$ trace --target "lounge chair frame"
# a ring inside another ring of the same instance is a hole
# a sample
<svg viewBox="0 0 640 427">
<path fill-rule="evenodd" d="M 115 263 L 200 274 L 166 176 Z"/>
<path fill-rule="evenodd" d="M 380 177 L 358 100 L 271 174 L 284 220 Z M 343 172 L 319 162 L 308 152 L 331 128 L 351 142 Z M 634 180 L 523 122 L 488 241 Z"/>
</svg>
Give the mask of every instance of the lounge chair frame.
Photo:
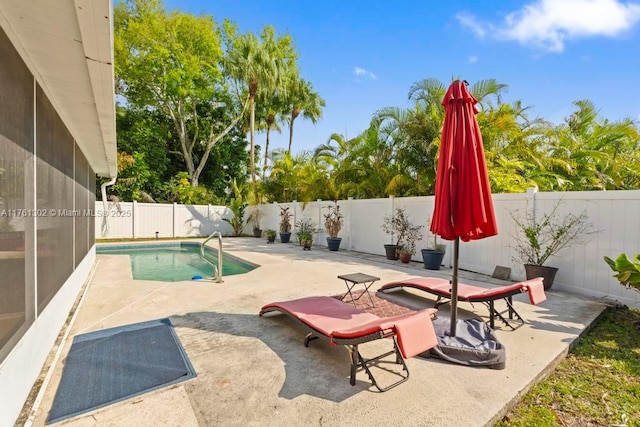
<svg viewBox="0 0 640 427">
<path fill-rule="evenodd" d="M 466 292 L 458 296 L 458 301 L 473 303 L 478 302 L 485 304 L 489 310 L 489 324 L 491 328 L 495 329 L 495 317 L 499 319 L 508 327 L 514 330 L 523 325 L 525 321 L 521 315 L 516 311 L 513 305 L 513 296 L 525 292 L 530 292 L 530 301 L 534 303 L 529 287 L 534 286 L 542 286 L 541 279 L 532 279 L 532 280 L 502 287 L 485 289 L 478 287 L 458 283 L 458 289 Z M 407 280 L 394 282 L 383 285 L 377 292 L 385 293 L 402 288 L 410 288 L 426 292 L 438 296 L 434 308 L 451 301 L 451 282 L 445 279 L 427 278 L 413 278 Z M 495 305 L 495 301 L 503 299 L 508 307 L 502 311 L 498 311 Z M 433 283 L 424 284 L 421 280 L 425 280 Z M 449 286 L 442 286 L 448 283 Z M 514 325 L 517 320 L 518 324 Z"/>
<path fill-rule="evenodd" d="M 517 312 L 513 306 L 513 295 L 519 294 L 523 292 L 522 290 L 518 290 L 509 293 L 503 297 L 495 298 L 496 297 L 475 299 L 473 301 L 466 299 L 461 299 L 461 301 L 465 301 L 470 303 L 479 302 L 483 303 L 488 309 L 490 314 L 489 319 L 489 325 L 491 329 L 495 329 L 495 317 L 497 317 L 508 327 L 514 330 L 522 326 L 525 322 L 521 315 Z M 436 294 L 437 298 L 434 307 L 438 307 L 444 304 L 450 303 L 451 299 L 450 297 Z M 503 298 L 508 308 L 502 311 L 498 311 L 495 306 L 495 301 Z M 518 321 L 520 323 L 516 326 L 512 325 L 514 321 Z M 503 316 L 505 313 L 508 314 L 508 319 Z"/>
<path fill-rule="evenodd" d="M 387 391 L 405 382 L 409 379 L 409 370 L 400 352 L 394 332 L 390 332 L 386 333 L 381 331 L 355 338 L 349 339 L 328 337 L 323 333 L 317 330 L 312 326 L 303 321 L 304 326 L 312 330 L 305 335 L 304 342 L 304 346 L 308 348 L 310 341 L 324 337 L 329 338 L 331 344 L 344 346 L 348 351 L 350 362 L 350 384 L 355 387 L 357 371 L 360 366 L 367 374 L 373 386 L 381 392 Z M 402 371 L 396 372 L 401 378 L 397 381 L 384 387 L 379 384 L 370 368 L 374 364 L 380 360 L 395 353 L 395 363 L 402 366 Z M 360 353 L 358 345 L 377 340 L 383 338 L 392 338 L 393 344 L 393 349 L 384 353 L 371 358 L 366 358 Z M 276 312 L 285 314 L 296 320 L 302 321 L 285 310 L 281 310 L 275 307 L 269 307 L 260 311 L 260 316 L 270 312 Z"/>
</svg>

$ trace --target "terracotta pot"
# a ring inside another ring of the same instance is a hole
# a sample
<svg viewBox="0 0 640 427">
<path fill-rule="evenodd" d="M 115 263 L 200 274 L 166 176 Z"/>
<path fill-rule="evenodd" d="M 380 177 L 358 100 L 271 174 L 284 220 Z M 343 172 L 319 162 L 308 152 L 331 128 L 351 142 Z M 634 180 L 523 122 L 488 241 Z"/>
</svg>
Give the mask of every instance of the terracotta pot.
<svg viewBox="0 0 640 427">
<path fill-rule="evenodd" d="M 411 260 L 412 254 L 407 252 L 400 252 L 399 255 L 400 261 L 405 264 L 410 262 Z"/>
</svg>

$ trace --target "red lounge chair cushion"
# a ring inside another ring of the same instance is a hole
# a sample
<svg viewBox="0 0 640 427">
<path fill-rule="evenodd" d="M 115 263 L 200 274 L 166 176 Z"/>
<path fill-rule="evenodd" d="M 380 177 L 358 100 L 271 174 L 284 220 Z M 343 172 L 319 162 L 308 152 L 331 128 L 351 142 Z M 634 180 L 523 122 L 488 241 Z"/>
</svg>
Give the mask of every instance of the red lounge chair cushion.
<svg viewBox="0 0 640 427">
<path fill-rule="evenodd" d="M 404 358 L 410 358 L 437 345 L 437 340 L 431 320 L 438 309 L 430 308 L 417 312 L 413 312 L 393 317 L 381 318 L 373 314 L 362 311 L 350 305 L 331 297 L 308 297 L 295 300 L 267 304 L 262 308 L 262 312 L 272 308 L 285 311 L 317 331 L 331 338 L 350 339 L 362 337 L 379 332 L 396 334 L 400 350 Z"/>
<path fill-rule="evenodd" d="M 469 301 L 474 302 L 479 300 L 500 299 L 519 290 L 528 292 L 531 304 L 535 305 L 546 300 L 542 279 L 536 278 L 530 280 L 500 287 L 488 288 L 458 283 L 458 299 L 464 301 Z M 382 289 L 395 287 L 399 284 L 413 285 L 414 287 L 428 291 L 446 297 L 451 297 L 451 284 L 449 280 L 439 278 L 427 277 L 425 278 L 419 277 L 412 278 L 383 285 Z"/>
<path fill-rule="evenodd" d="M 347 339 L 356 338 L 380 331 L 385 332 L 391 332 L 395 327 L 396 331 L 399 323 L 403 323 L 408 319 L 415 317 L 419 317 L 424 320 L 423 314 L 430 320 L 424 323 L 431 324 L 431 320 L 437 312 L 437 309 L 429 308 L 418 312 L 414 312 L 403 314 L 398 316 L 383 318 L 376 317 L 376 319 L 370 322 L 363 324 L 355 324 L 349 325 L 345 324 L 343 328 L 334 330 L 330 335 L 335 338 Z"/>
<path fill-rule="evenodd" d="M 405 359 L 413 357 L 430 349 L 436 346 L 438 343 L 434 328 L 431 319 L 432 315 L 425 310 L 419 312 L 412 316 L 408 316 L 402 319 L 396 320 L 395 324 L 398 346 L 402 354 Z"/>
<path fill-rule="evenodd" d="M 374 322 L 381 320 L 378 316 L 363 311 L 332 297 L 320 296 L 316 296 L 281 302 L 277 302 L 266 305 L 261 309 L 264 310 L 272 307 L 284 309 L 293 316 L 309 326 L 327 336 L 332 336 L 333 331 Z"/>
<path fill-rule="evenodd" d="M 531 304 L 535 305 L 546 300 L 546 295 L 544 289 L 543 278 L 539 277 L 527 281 L 522 283 L 526 286 Z"/>
</svg>

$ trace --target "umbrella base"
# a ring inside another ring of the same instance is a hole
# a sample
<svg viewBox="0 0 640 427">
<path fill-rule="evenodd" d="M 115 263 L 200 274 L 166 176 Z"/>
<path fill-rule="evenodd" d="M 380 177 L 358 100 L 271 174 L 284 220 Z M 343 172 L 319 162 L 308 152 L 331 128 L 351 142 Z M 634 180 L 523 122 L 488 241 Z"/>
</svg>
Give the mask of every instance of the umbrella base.
<svg viewBox="0 0 640 427">
<path fill-rule="evenodd" d="M 422 357 L 436 357 L 449 362 L 469 366 L 486 367 L 490 369 L 499 370 L 506 369 L 506 349 L 498 340 L 494 332 L 481 319 L 461 319 L 456 321 L 456 337 L 450 337 L 450 320 L 442 317 L 433 320 L 433 324 L 439 344 L 427 352 L 421 354 Z"/>
</svg>

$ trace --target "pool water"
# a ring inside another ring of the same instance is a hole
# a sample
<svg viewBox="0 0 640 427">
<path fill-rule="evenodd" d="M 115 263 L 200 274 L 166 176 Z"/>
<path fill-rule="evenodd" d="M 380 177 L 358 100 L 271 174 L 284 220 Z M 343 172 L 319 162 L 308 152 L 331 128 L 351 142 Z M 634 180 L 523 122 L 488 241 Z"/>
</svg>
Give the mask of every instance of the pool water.
<svg viewBox="0 0 640 427">
<path fill-rule="evenodd" d="M 200 245 L 196 243 L 181 243 L 147 245 L 98 246 L 95 251 L 100 254 L 129 255 L 132 270 L 133 278 L 137 280 L 148 280 L 170 282 L 190 280 L 197 276 L 204 278 L 211 278 L 214 273 L 213 266 L 202 259 L 200 252 Z M 223 276 L 242 274 L 255 269 L 257 266 L 241 259 L 230 255 L 223 252 L 222 263 Z M 205 247 L 205 257 L 217 266 L 218 264 L 217 250 Z"/>
</svg>

